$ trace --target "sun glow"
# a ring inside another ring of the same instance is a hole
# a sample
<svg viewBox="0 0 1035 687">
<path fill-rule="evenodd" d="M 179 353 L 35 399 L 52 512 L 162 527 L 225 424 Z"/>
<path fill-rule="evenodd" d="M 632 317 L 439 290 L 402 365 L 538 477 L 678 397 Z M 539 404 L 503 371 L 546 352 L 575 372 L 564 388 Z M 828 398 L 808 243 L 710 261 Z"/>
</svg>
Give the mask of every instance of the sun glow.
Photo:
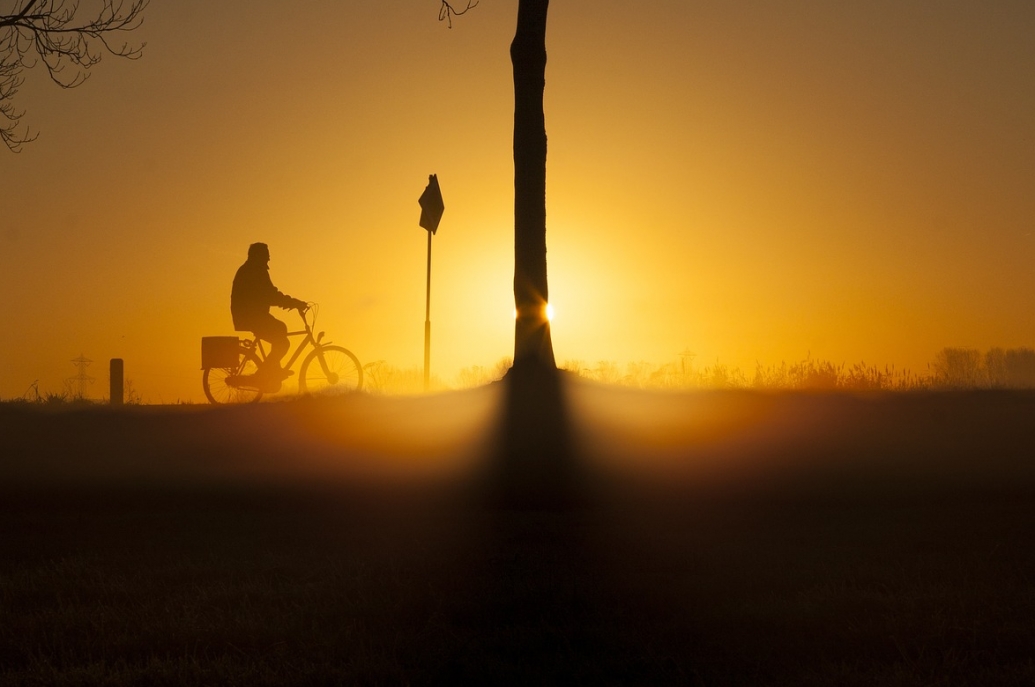
<svg viewBox="0 0 1035 687">
<path fill-rule="evenodd" d="M 591 12 L 599 3 L 577 0 L 551 7 L 546 240 L 549 280 L 519 298 L 530 327 L 551 323 L 550 342 L 558 361 L 678 367 L 692 349 L 698 368 L 752 371 L 810 358 L 923 371 L 944 346 L 983 351 L 1035 346 L 1035 319 L 1016 316 L 1031 310 L 1035 167 L 1015 142 L 1035 139 L 1030 68 L 1035 3 L 1000 3 L 992 14 L 959 2 L 933 17 L 933 30 L 916 34 L 911 3 L 826 3 L 805 21 L 783 10 L 794 3 L 766 3 L 745 22 L 734 3 L 665 2 L 630 23 L 621 13 Z M 20 106 L 28 111 L 19 131 L 44 133 L 17 157 L 0 145 L 0 172 L 5 192 L 0 241 L 0 288 L 34 294 L 11 304 L 9 318 L 29 325 L 1 347 L 0 400 L 62 394 L 79 352 L 94 360 L 89 396 L 106 396 L 108 360 L 121 358 L 136 397 L 149 403 L 205 402 L 197 356 L 200 337 L 235 335 L 228 300 L 230 283 L 253 241 L 270 245 L 272 283 L 286 293 L 323 303 L 319 328 L 371 368 L 363 387 L 406 385 L 395 373 L 422 368 L 425 319 L 433 323 L 430 370 L 445 388 L 465 386 L 458 374 L 499 361 L 515 348 L 514 242 L 513 77 L 510 57 L 515 3 L 485 3 L 451 31 L 403 3 L 314 3 L 325 19 L 301 30 L 317 51 L 279 50 L 258 80 L 250 60 L 210 58 L 248 43 L 212 22 L 194 28 L 190 52 L 164 50 L 186 32 L 186 13 L 149 21 L 128 39 L 148 43 L 141 61 L 108 61 L 97 83 L 69 92 L 40 83 Z M 434 171 L 448 205 L 435 241 L 429 302 L 427 234 L 419 226 L 418 196 Z M 308 122 L 298 134 L 257 148 L 253 142 L 288 116 Z M 250 36 L 279 30 L 275 14 L 256 12 L 246 25 Z M 270 79 L 283 86 L 279 109 L 233 106 L 261 101 Z M 87 308 L 67 291 L 71 282 L 100 306 Z M 631 53 L 612 70 L 615 35 Z M 92 166 L 87 178 L 63 162 L 70 155 Z M 275 307 L 271 315 L 297 330 L 296 316 Z M 464 146 L 428 131 L 462 130 Z M 299 360 L 284 388 L 298 389 Z M 116 188 L 118 201 L 97 205 Z M 364 97 L 389 89 L 393 98 Z"/>
<path fill-rule="evenodd" d="M 548 321 L 552 321 L 554 318 L 555 311 L 552 304 L 547 304 L 545 307 L 545 316 Z M 517 320 L 518 314 L 516 307 L 513 311 L 513 318 Z"/>
</svg>

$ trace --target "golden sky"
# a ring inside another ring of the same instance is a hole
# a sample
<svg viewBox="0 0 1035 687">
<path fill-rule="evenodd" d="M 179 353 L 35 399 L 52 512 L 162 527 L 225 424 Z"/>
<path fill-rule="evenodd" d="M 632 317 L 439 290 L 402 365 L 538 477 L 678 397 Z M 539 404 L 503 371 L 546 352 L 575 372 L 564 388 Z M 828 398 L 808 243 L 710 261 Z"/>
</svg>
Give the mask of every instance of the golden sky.
<svg viewBox="0 0 1035 687">
<path fill-rule="evenodd" d="M 1025 1 L 742 2 L 553 0 L 549 16 L 547 88 L 549 269 L 556 359 L 667 362 L 689 348 L 700 364 L 723 363 L 751 372 L 755 365 L 814 358 L 923 369 L 941 347 L 1035 346 L 1035 4 Z M 416 202 L 431 172 L 438 174 L 447 208 L 433 247 L 432 371 L 448 383 L 467 365 L 491 366 L 512 353 L 512 85 L 508 50 L 516 19 L 516 0 L 487 0 L 449 27 L 437 21 L 438 0 L 364 2 L 314 0 L 290 9 L 280 2 L 153 1 L 135 37 L 148 45 L 136 63 L 106 58 L 83 87 L 62 92 L 39 69 L 29 72 L 18 103 L 39 138 L 18 155 L 0 152 L 0 289 L 7 304 L 0 342 L 0 399 L 20 395 L 37 379 L 42 391 L 60 391 L 80 352 L 94 360 L 92 397 L 107 394 L 107 360 L 120 356 L 137 391 L 149 402 L 201 401 L 200 337 L 231 333 L 229 286 L 252 241 L 270 244 L 272 281 L 288 294 L 320 303 L 320 328 L 366 361 L 418 368 L 423 359 L 426 240 Z"/>
</svg>

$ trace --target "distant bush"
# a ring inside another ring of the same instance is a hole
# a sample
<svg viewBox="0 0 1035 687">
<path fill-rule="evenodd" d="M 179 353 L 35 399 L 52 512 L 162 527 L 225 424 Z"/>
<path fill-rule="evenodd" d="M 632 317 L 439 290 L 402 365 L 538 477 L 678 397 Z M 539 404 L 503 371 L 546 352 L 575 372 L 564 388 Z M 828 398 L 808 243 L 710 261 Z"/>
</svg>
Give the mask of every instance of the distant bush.
<svg viewBox="0 0 1035 687">
<path fill-rule="evenodd" d="M 789 365 L 783 361 L 779 367 L 757 365 L 752 386 L 756 389 L 830 391 L 838 390 L 851 391 L 902 391 L 924 389 L 930 386 L 929 380 L 905 370 L 898 370 L 893 366 L 887 365 L 882 368 L 861 362 L 848 367 L 844 363 L 837 365 L 828 361 L 810 359 Z"/>
<path fill-rule="evenodd" d="M 513 364 L 511 358 L 502 358 L 493 367 L 477 366 L 479 365 L 464 368 L 458 373 L 456 382 L 457 388 L 471 388 L 488 384 L 501 380 Z"/>
<path fill-rule="evenodd" d="M 983 386 L 987 376 L 983 367 L 981 354 L 977 349 L 957 348 L 944 348 L 936 354 L 932 367 L 934 382 L 937 386 L 945 388 L 978 388 Z"/>
<path fill-rule="evenodd" d="M 839 379 L 844 366 L 843 364 L 839 367 L 828 361 L 819 361 L 809 358 L 790 367 L 791 386 L 795 389 L 825 391 L 832 391 L 839 387 Z"/>
<path fill-rule="evenodd" d="M 1011 387 L 1030 388 L 1035 388 L 1035 350 L 1026 348 L 1012 349 L 1006 351 L 1006 369 L 1007 375 L 1006 384 Z"/>
<path fill-rule="evenodd" d="M 403 369 L 389 364 L 382 360 L 364 364 L 363 390 L 378 394 L 418 394 L 424 392 L 424 374 L 423 369 L 416 367 Z M 439 391 L 447 388 L 438 376 L 431 375 L 430 388 L 434 391 Z"/>
<path fill-rule="evenodd" d="M 1009 349 L 993 348 L 983 355 L 976 349 L 950 347 L 939 351 L 925 373 L 916 373 L 890 365 L 880 367 L 861 362 L 850 365 L 808 357 L 800 362 L 765 366 L 758 362 L 750 381 L 740 369 L 716 362 L 713 366 L 696 367 L 693 354 L 684 350 L 676 360 L 658 365 L 640 361 L 627 364 L 624 368 L 614 361 L 598 361 L 594 366 L 578 360 L 566 360 L 562 368 L 576 375 L 599 382 L 648 389 L 726 389 L 749 388 L 762 390 L 835 391 L 914 391 L 932 389 L 971 389 L 990 388 L 1035 389 L 1035 350 L 1027 348 Z"/>
<path fill-rule="evenodd" d="M 382 360 L 364 364 L 364 373 L 363 390 L 377 394 L 401 394 L 406 395 L 424 393 L 424 370 L 418 367 L 400 368 L 392 365 Z M 453 385 L 446 384 L 439 376 L 432 374 L 430 381 L 430 391 L 471 388 L 484 385 L 501 380 L 511 366 L 511 358 L 502 358 L 493 366 L 474 365 L 460 370 Z"/>
<path fill-rule="evenodd" d="M 993 388 L 1035 388 L 1035 350 L 1025 348 L 1004 350 L 1000 348 L 993 348 L 986 353 L 984 358 L 985 372 L 989 385 Z"/>
<path fill-rule="evenodd" d="M 989 388 L 996 389 L 1035 389 L 1035 350 L 1027 348 L 1004 349 L 996 347 L 989 350 L 983 355 L 977 349 L 961 348 L 946 348 L 939 351 L 931 365 L 932 375 L 932 385 L 938 388 L 959 389 Z"/>
<path fill-rule="evenodd" d="M 698 369 L 693 364 L 694 354 L 683 352 L 678 361 L 657 365 L 641 361 L 627 363 L 624 369 L 615 361 L 598 361 L 594 367 L 577 360 L 568 360 L 562 365 L 562 369 L 584 378 L 603 383 L 647 389 L 667 389 L 706 388 L 710 389 L 743 388 L 749 385 L 741 370 L 718 363 Z"/>
<path fill-rule="evenodd" d="M 937 352 L 925 373 L 915 373 L 888 365 L 881 367 L 860 362 L 850 365 L 808 357 L 799 362 L 765 366 L 758 362 L 750 379 L 739 369 L 719 362 L 701 367 L 695 365 L 696 354 L 686 349 L 674 359 L 660 364 L 641 361 L 620 364 L 615 361 L 601 360 L 592 365 L 577 359 L 566 360 L 560 367 L 570 373 L 600 383 L 655 390 L 730 389 L 813 391 L 901 391 L 973 389 L 1035 389 L 1035 350 L 1025 347 L 1013 349 L 993 348 L 984 353 L 972 348 L 947 347 Z M 364 391 L 376 394 L 419 394 L 424 392 L 423 370 L 417 367 L 400 368 L 381 360 L 364 365 Z M 433 374 L 430 385 L 432 391 L 479 387 L 501 380 L 513 364 L 511 358 L 502 358 L 493 366 L 473 365 L 460 370 L 451 385 Z M 78 397 L 67 389 L 62 393 L 40 393 L 35 384 L 21 398 L 7 399 L 3 403 L 28 403 L 50 405 L 86 405 L 101 402 Z M 129 404 L 144 403 L 131 381 L 126 379 L 124 403 Z"/>
<path fill-rule="evenodd" d="M 58 393 L 46 392 L 43 398 L 43 402 L 47 405 L 59 405 L 69 402 L 69 396 L 64 393 Z"/>
</svg>

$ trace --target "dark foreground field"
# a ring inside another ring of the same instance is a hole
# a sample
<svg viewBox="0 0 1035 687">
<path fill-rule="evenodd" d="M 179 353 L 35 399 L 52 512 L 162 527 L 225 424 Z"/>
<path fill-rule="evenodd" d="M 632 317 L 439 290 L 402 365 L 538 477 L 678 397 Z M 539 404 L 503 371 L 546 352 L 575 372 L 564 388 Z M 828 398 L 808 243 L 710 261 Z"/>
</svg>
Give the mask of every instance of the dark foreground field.
<svg viewBox="0 0 1035 687">
<path fill-rule="evenodd" d="M 985 392 L 873 396 L 731 393 L 664 395 L 630 392 L 568 382 L 568 397 L 581 463 L 576 498 L 535 508 L 486 497 L 500 390 L 496 388 L 418 399 L 344 398 L 215 409 L 196 407 L 56 410 L 7 404 L 0 406 L 0 674 L 1 685 L 570 684 L 1035 685 L 1035 394 Z"/>
</svg>

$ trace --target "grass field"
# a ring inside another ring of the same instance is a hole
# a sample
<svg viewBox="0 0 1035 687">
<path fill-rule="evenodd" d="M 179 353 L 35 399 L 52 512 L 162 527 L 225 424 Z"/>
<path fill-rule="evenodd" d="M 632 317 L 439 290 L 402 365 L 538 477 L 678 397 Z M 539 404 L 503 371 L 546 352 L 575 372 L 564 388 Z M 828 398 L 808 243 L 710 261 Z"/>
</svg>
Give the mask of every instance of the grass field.
<svg viewBox="0 0 1035 687">
<path fill-rule="evenodd" d="M 243 408 L 171 407 L 55 409 L 15 404 L 0 405 L 0 681 L 1 685 L 574 684 L 1035 685 L 1035 393 L 985 392 L 869 395 L 735 392 L 663 394 L 618 390 L 569 379 L 568 399 L 581 464 L 581 498 L 552 508 L 507 507 L 479 497 L 501 395 L 496 387 L 430 397 L 303 400 Z"/>
</svg>

